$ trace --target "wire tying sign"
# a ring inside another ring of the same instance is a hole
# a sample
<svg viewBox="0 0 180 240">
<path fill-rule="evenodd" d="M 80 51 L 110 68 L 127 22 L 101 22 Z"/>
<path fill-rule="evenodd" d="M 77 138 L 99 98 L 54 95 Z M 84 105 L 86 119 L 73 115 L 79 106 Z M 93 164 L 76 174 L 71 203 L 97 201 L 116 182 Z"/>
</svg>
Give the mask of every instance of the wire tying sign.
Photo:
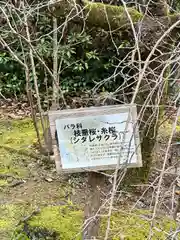
<svg viewBox="0 0 180 240">
<path fill-rule="evenodd" d="M 78 110 L 63 110 L 59 116 L 54 119 L 56 131 L 57 131 L 58 145 L 62 170 L 71 171 L 74 169 L 76 171 L 96 170 L 114 169 L 119 161 L 119 165 L 125 165 L 129 167 L 141 167 L 141 155 L 137 122 L 136 115 L 136 106 L 129 105 L 121 106 L 113 106 L 94 108 L 89 108 Z"/>
</svg>

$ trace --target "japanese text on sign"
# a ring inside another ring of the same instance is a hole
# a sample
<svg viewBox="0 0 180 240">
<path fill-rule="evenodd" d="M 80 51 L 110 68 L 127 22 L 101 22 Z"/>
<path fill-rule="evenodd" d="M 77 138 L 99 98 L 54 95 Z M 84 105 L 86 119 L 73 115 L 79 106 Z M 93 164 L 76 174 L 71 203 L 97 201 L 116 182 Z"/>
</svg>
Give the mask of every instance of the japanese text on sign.
<svg viewBox="0 0 180 240">
<path fill-rule="evenodd" d="M 81 168 L 101 166 L 116 164 L 120 153 L 120 148 L 122 154 L 121 163 L 129 161 L 127 162 L 134 164 L 137 162 L 136 145 L 136 136 L 134 136 L 133 121 L 129 124 L 126 130 L 126 122 L 128 117 L 128 113 L 124 112 L 119 114 L 106 115 L 94 116 L 88 116 L 75 118 L 59 119 L 56 120 L 56 126 L 58 135 L 59 149 L 60 150 L 62 167 L 67 169 L 70 168 Z M 125 140 L 123 150 L 121 147 L 122 140 Z"/>
<path fill-rule="evenodd" d="M 117 131 L 115 126 L 112 126 L 107 128 L 103 127 L 99 129 L 95 128 L 89 128 L 91 129 L 83 128 L 82 123 L 77 123 L 76 125 L 74 124 L 68 124 L 64 126 L 64 130 L 73 130 L 73 135 L 71 138 L 71 143 L 74 144 L 78 143 L 79 142 L 83 143 L 87 141 L 92 142 L 96 140 L 100 141 L 99 142 L 103 139 L 106 141 L 111 140 L 117 140 L 115 139 L 121 140 L 121 133 L 120 133 Z"/>
</svg>

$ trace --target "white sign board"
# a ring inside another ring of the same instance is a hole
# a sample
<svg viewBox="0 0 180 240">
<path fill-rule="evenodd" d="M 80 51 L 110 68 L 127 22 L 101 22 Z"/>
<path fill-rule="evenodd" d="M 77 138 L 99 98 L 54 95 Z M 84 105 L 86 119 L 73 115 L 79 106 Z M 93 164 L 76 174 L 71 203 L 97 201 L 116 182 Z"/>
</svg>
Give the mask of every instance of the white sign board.
<svg viewBox="0 0 180 240">
<path fill-rule="evenodd" d="M 61 169 L 69 172 L 73 171 L 100 170 L 111 169 L 115 168 L 119 160 L 120 165 L 125 165 L 129 167 L 138 167 L 142 166 L 141 159 L 141 154 L 136 114 L 136 106 L 132 105 L 122 105 L 118 106 L 113 106 L 93 108 L 88 108 L 77 110 L 67 110 L 59 111 L 59 117 L 55 116 L 54 120 L 58 138 L 58 144 L 60 155 Z"/>
</svg>

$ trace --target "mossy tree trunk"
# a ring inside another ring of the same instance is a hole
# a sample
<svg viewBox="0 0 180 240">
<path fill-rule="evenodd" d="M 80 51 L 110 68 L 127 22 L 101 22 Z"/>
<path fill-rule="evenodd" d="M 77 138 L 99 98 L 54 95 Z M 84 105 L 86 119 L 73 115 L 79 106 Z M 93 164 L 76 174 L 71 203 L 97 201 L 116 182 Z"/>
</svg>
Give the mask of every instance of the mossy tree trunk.
<svg viewBox="0 0 180 240">
<path fill-rule="evenodd" d="M 142 155 L 143 167 L 138 169 L 130 169 L 127 173 L 125 182 L 127 181 L 133 184 L 147 181 L 154 157 L 154 149 L 157 139 L 158 128 L 161 120 L 163 109 L 162 105 L 166 104 L 167 95 L 167 80 L 169 72 L 169 65 L 167 65 L 167 61 L 170 56 L 170 49 L 172 49 L 173 33 L 170 32 L 170 34 L 167 34 L 159 44 L 149 60 L 148 68 L 146 72 L 136 99 L 136 103 L 138 106 L 138 111 L 139 115 L 138 119 L 140 132 L 141 146 Z M 166 16 L 162 18 L 156 18 L 153 22 L 148 18 L 144 18 L 144 21 L 142 21 L 141 26 L 142 34 L 141 41 L 146 48 L 144 49 L 140 49 L 142 57 L 142 61 L 146 61 L 146 60 L 152 49 L 160 38 L 169 28 L 171 24 L 171 20 Z"/>
<path fill-rule="evenodd" d="M 130 21 L 128 19 L 127 14 L 123 6 L 115 6 L 107 4 L 99 3 L 94 3 L 87 1 L 82 1 L 82 4 L 76 4 L 75 6 L 75 1 L 73 0 L 62 0 L 58 3 L 57 3 L 50 5 L 50 10 L 53 15 L 57 17 L 66 17 L 69 13 L 72 20 L 72 21 L 77 22 L 82 22 L 82 18 L 84 17 L 87 25 L 90 26 L 94 27 L 101 28 L 108 31 L 111 30 L 127 29 L 130 25 Z M 137 23 L 143 17 L 142 14 L 133 8 L 128 8 L 129 15 L 131 16 L 133 23 Z"/>
</svg>

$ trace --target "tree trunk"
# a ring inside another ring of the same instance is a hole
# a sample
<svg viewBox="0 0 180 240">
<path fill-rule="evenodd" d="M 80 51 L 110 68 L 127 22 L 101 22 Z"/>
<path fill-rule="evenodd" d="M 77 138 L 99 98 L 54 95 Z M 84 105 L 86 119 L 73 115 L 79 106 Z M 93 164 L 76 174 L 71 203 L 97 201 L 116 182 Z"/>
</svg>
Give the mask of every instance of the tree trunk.
<svg viewBox="0 0 180 240">
<path fill-rule="evenodd" d="M 123 6 L 115 6 L 107 4 L 99 3 L 93 3 L 88 1 L 84 1 L 82 7 L 78 4 L 75 5 L 75 1 L 74 0 L 66 1 L 68 0 L 63 0 L 58 3 L 54 3 L 50 5 L 50 10 L 54 16 L 60 17 L 64 17 L 66 16 L 71 12 L 70 16 L 74 22 L 82 22 L 82 17 L 83 15 L 86 19 L 86 24 L 93 27 L 102 28 L 108 31 L 111 30 L 119 30 L 120 26 L 122 31 L 122 29 L 127 29 L 127 26 L 130 26 L 130 22 L 127 16 L 127 14 Z M 141 18 L 142 20 L 142 14 L 133 8 L 127 8 L 128 12 L 132 19 L 133 23 L 137 23 Z M 110 23 L 110 27 L 108 23 L 108 21 Z"/>
<path fill-rule="evenodd" d="M 53 85 L 53 107 L 57 108 L 55 109 L 57 110 L 59 106 L 59 88 L 56 86 L 59 86 L 58 68 L 58 39 L 57 32 L 58 34 L 57 27 L 57 18 L 55 17 L 53 17 L 53 74 L 54 78 Z"/>
</svg>

